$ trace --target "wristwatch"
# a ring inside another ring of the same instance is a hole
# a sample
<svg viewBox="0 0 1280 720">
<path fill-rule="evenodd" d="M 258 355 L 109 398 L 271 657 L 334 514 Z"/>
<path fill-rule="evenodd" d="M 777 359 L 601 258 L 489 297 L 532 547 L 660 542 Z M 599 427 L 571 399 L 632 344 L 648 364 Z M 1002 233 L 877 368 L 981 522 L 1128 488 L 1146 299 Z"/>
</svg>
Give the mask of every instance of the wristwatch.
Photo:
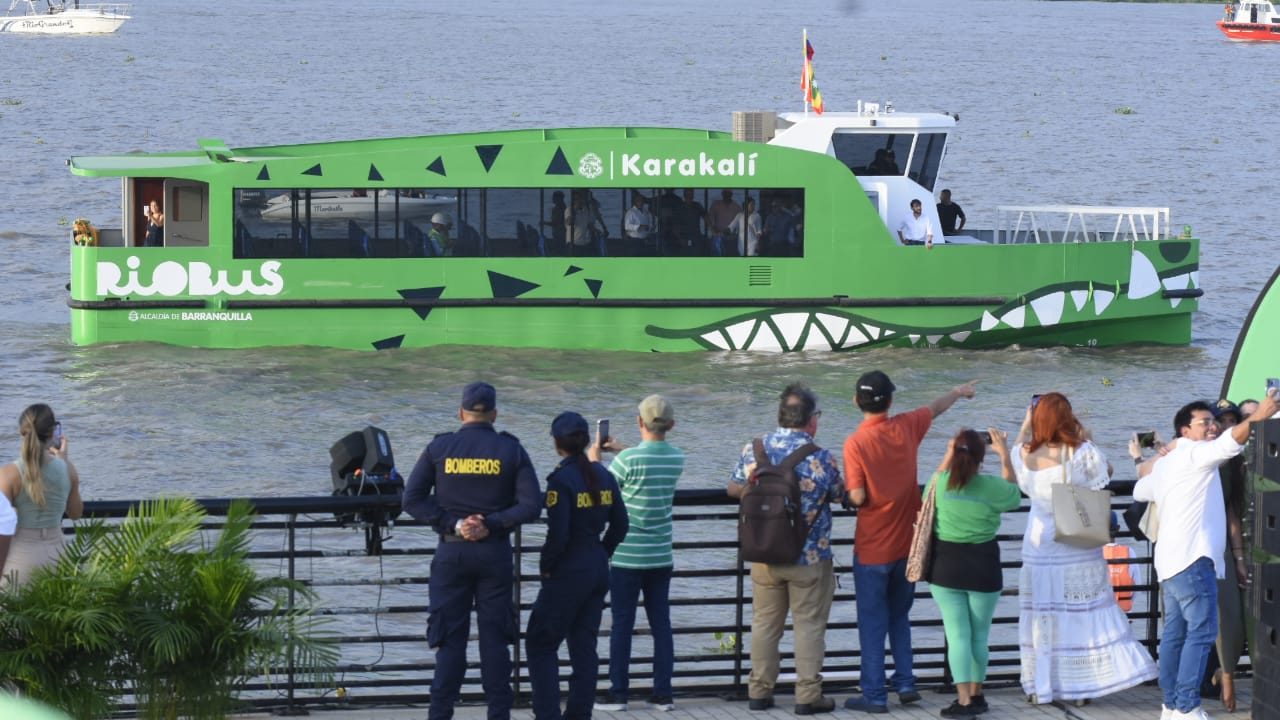
<svg viewBox="0 0 1280 720">
<path fill-rule="evenodd" d="M 454 530 L 455 535 L 462 536 L 462 529 L 464 520 L 460 519 L 455 523 Z"/>
<path fill-rule="evenodd" d="M 1136 458 L 1132 458 L 1135 465 L 1139 465 L 1143 463 L 1144 462 L 1144 458 L 1140 457 L 1134 457 Z"/>
</svg>

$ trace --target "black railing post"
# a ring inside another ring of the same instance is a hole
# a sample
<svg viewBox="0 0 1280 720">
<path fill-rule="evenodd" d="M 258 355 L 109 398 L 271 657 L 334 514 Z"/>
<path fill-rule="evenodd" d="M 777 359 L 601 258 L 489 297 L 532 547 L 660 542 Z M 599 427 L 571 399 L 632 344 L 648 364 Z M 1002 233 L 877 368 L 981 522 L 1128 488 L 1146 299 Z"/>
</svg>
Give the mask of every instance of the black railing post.
<svg viewBox="0 0 1280 720">
<path fill-rule="evenodd" d="M 735 697 L 742 697 L 744 609 L 745 601 L 745 579 L 744 564 L 740 555 L 740 551 L 737 551 L 736 558 L 737 569 L 736 580 L 735 626 L 734 637 L 734 665 L 732 686 Z"/>
<path fill-rule="evenodd" d="M 520 526 L 516 526 L 514 533 L 514 560 L 513 605 L 515 633 L 513 644 L 513 652 L 514 656 L 512 666 L 513 697 L 515 701 L 519 703 L 522 635 L 520 628 L 520 609 L 522 594 L 522 539 Z"/>
</svg>

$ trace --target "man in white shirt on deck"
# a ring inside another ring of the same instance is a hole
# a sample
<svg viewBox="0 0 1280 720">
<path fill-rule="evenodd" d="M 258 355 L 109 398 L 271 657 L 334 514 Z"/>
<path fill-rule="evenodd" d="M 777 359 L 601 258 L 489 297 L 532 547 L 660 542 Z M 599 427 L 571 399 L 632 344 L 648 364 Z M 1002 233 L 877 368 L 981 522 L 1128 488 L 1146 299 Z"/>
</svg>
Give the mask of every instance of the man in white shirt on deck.
<svg viewBox="0 0 1280 720">
<path fill-rule="evenodd" d="M 922 215 L 922 202 L 918 199 L 913 199 L 910 204 L 911 214 L 904 219 L 898 229 L 898 236 L 903 245 L 917 245 L 924 244 L 927 249 L 931 249 L 933 242 L 933 229 L 931 219 Z"/>
<path fill-rule="evenodd" d="M 1149 474 L 1139 480 L 1133 491 L 1133 498 L 1155 503 L 1161 532 L 1154 551 L 1154 567 L 1161 584 L 1164 602 L 1164 628 L 1159 647 L 1159 681 L 1163 694 L 1162 720 L 1208 719 L 1200 705 L 1199 686 L 1217 634 L 1217 579 L 1225 577 L 1226 515 L 1219 477 L 1218 467 L 1241 452 L 1252 422 L 1266 420 L 1280 408 L 1276 391 L 1271 390 L 1255 412 L 1220 437 L 1211 405 L 1198 401 L 1182 407 L 1173 418 L 1177 439 L 1170 452 L 1156 461 Z"/>
</svg>

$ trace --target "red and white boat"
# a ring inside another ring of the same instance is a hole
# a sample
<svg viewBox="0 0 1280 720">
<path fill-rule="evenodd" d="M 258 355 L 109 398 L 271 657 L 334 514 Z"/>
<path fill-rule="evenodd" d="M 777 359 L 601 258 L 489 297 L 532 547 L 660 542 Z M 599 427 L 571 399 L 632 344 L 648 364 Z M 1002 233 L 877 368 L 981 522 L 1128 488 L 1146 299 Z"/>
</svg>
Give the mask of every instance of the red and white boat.
<svg viewBox="0 0 1280 720">
<path fill-rule="evenodd" d="M 1280 14 L 1276 10 L 1272 2 L 1256 0 L 1246 0 L 1233 5 L 1228 3 L 1223 19 L 1216 23 L 1218 27 L 1231 41 L 1280 41 Z"/>
</svg>

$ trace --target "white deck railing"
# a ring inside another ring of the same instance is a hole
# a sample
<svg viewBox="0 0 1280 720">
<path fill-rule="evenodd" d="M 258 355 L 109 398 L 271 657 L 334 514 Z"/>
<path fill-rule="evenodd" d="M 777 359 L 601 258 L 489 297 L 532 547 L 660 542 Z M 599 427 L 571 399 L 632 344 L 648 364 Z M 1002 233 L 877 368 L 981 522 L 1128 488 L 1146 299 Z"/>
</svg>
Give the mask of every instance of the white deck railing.
<svg viewBox="0 0 1280 720">
<path fill-rule="evenodd" d="M 1169 208 L 1049 205 L 1045 206 L 1001 206 L 997 208 L 994 242 L 998 244 L 1013 244 L 1132 241 L 1161 239 L 1172 235 Z"/>
</svg>

